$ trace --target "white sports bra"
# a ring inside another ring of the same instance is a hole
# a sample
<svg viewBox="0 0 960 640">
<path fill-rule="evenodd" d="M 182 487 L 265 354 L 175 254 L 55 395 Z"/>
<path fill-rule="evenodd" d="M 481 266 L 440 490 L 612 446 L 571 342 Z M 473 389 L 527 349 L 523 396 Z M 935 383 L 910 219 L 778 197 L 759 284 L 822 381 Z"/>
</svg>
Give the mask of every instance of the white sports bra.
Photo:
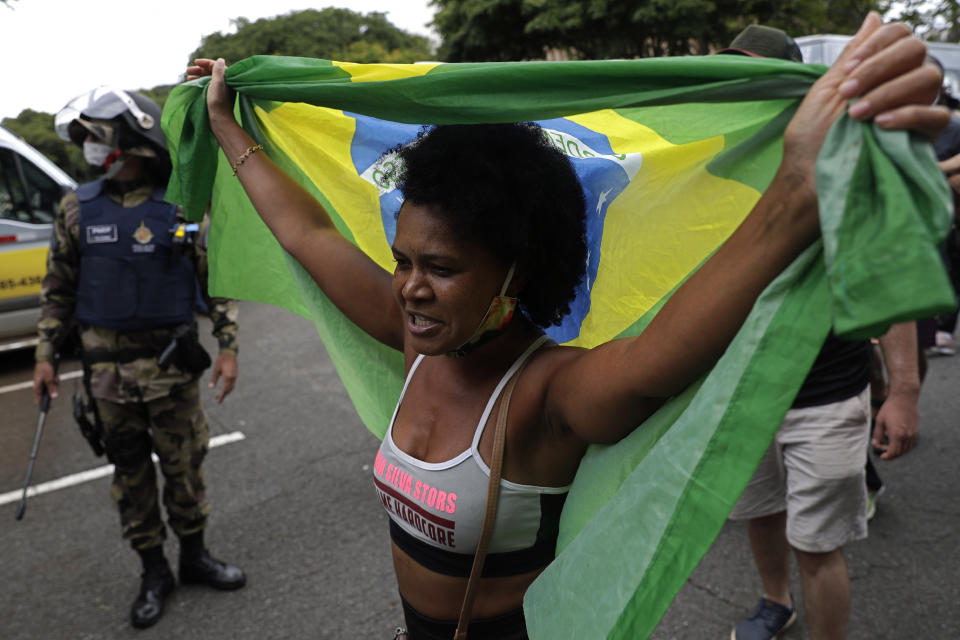
<svg viewBox="0 0 960 640">
<path fill-rule="evenodd" d="M 462 558 L 444 558 L 446 552 L 465 556 L 470 561 L 477 548 L 485 507 L 490 470 L 479 453 L 478 446 L 492 409 L 503 388 L 528 357 L 550 338 L 544 335 L 534 341 L 506 372 L 494 390 L 477 425 L 471 447 L 449 460 L 437 463 L 424 462 L 400 450 L 393 441 L 393 425 L 408 386 L 423 357 L 419 355 L 410 370 L 389 427 L 375 459 L 373 475 L 377 493 L 391 520 L 391 531 L 394 541 L 410 555 L 429 568 L 453 575 L 469 575 L 469 561 L 463 573 L 459 568 Z M 569 487 L 545 487 L 519 484 L 502 479 L 497 513 L 487 563 L 493 563 L 490 575 L 497 575 L 497 554 L 507 554 L 513 558 L 501 570 L 507 575 L 525 572 L 530 561 L 540 567 L 552 560 L 556 539 L 559 515 Z"/>
</svg>

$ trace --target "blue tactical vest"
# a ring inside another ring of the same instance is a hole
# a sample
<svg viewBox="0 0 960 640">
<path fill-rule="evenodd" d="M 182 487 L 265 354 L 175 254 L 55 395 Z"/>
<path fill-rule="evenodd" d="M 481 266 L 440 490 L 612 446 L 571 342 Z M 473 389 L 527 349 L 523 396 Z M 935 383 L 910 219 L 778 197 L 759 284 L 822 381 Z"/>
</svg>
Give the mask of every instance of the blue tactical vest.
<svg viewBox="0 0 960 640">
<path fill-rule="evenodd" d="M 119 330 L 142 330 L 193 322 L 197 285 L 193 263 L 187 255 L 174 255 L 171 230 L 176 222 L 176 206 L 162 201 L 163 190 L 156 190 L 149 199 L 136 207 L 126 208 L 110 199 L 103 191 L 103 179 L 81 185 L 76 192 L 80 201 L 79 218 L 79 234 L 81 253 L 77 300 L 74 316 L 79 323 Z"/>
</svg>

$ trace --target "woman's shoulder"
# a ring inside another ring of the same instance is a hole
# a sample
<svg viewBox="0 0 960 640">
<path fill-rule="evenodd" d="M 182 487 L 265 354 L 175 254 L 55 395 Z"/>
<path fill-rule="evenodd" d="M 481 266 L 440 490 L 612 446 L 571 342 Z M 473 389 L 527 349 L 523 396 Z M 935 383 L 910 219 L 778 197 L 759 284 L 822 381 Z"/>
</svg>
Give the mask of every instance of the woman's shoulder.
<svg viewBox="0 0 960 640">
<path fill-rule="evenodd" d="M 576 360 L 589 350 L 581 347 L 558 344 L 552 340 L 548 340 L 530 356 L 526 369 L 534 373 L 537 378 L 543 377 L 547 382 L 555 373 Z"/>
<path fill-rule="evenodd" d="M 527 405 L 535 405 L 538 412 L 542 414 L 551 385 L 559 373 L 578 359 L 587 350 L 579 347 L 559 345 L 551 341 L 544 344 L 530 355 L 517 382 L 517 394 L 524 398 Z"/>
</svg>

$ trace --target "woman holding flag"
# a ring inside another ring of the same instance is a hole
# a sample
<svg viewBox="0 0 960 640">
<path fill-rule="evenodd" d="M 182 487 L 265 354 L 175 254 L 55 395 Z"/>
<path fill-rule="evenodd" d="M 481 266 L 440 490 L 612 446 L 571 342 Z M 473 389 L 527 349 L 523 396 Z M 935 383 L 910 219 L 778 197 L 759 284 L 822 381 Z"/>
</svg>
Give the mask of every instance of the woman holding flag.
<svg viewBox="0 0 960 640">
<path fill-rule="evenodd" d="M 562 502 L 588 444 L 620 440 L 714 365 L 738 330 L 762 290 L 819 236 L 814 166 L 829 127 L 844 111 L 856 120 L 873 120 L 882 128 L 915 130 L 932 135 L 946 124 L 947 113 L 930 106 L 939 92 L 940 74 L 923 64 L 925 48 L 903 25 L 885 25 L 872 13 L 836 64 L 812 87 L 785 132 L 783 161 L 770 187 L 735 233 L 674 295 L 640 336 L 608 342 L 590 350 L 554 345 L 541 329 L 562 321 L 586 264 L 583 196 L 567 158 L 548 145 L 534 125 L 438 126 L 397 152 L 405 165 L 398 177 L 404 197 L 392 248 L 396 266 L 392 277 L 338 232 L 320 203 L 271 161 L 236 122 L 222 61 L 198 60 L 187 76 L 213 75 L 206 97 L 211 129 L 258 213 L 279 241 L 345 315 L 369 335 L 403 353 L 408 378 L 374 465 L 375 490 L 389 515 L 394 562 L 410 639 L 463 637 L 469 621 L 470 638 L 526 638 L 522 606 L 525 590 L 552 559 Z"/>
</svg>

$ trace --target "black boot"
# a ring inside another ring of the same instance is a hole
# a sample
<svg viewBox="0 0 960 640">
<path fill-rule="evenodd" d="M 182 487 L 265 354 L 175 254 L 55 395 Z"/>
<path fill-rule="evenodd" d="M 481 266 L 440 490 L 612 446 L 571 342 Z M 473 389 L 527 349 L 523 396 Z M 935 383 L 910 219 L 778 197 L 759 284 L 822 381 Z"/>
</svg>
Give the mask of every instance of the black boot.
<svg viewBox="0 0 960 640">
<path fill-rule="evenodd" d="M 141 579 L 140 591 L 131 608 L 131 622 L 134 627 L 139 628 L 149 627 L 156 623 L 162 615 L 164 608 L 164 601 L 173 589 L 175 585 L 175 579 L 163 554 L 162 547 L 154 547 L 146 550 L 139 550 L 144 569 Z"/>
<path fill-rule="evenodd" d="M 203 584 L 221 590 L 234 590 L 243 587 L 246 581 L 246 577 L 242 569 L 213 558 L 205 547 L 203 541 L 203 531 L 181 537 L 181 548 L 179 570 L 179 577 L 182 584 Z"/>
</svg>

